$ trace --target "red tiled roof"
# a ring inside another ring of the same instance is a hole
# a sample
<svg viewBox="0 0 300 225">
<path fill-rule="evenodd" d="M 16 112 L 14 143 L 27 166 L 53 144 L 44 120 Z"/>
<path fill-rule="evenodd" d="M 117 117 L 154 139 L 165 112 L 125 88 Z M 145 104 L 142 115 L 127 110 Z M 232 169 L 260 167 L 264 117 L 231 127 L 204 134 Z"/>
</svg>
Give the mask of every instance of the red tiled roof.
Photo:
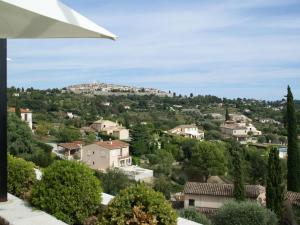
<svg viewBox="0 0 300 225">
<path fill-rule="evenodd" d="M 114 140 L 110 141 L 101 141 L 94 143 L 102 147 L 110 150 L 122 148 L 130 146 L 129 145 L 129 144 L 125 142 L 118 140 Z"/>
<path fill-rule="evenodd" d="M 231 197 L 233 196 L 233 191 L 234 187 L 233 184 L 226 184 L 208 183 L 188 182 L 185 185 L 184 189 L 184 193 L 186 194 L 201 195 L 222 196 L 226 196 Z M 245 187 L 246 197 L 251 198 L 257 198 L 261 193 L 265 192 L 265 188 L 263 186 L 255 185 L 245 185 Z"/>
<path fill-rule="evenodd" d="M 79 146 L 83 144 L 77 142 L 73 142 L 71 143 L 61 143 L 57 145 L 60 146 L 64 148 L 69 150 L 78 149 L 81 147 Z"/>
<path fill-rule="evenodd" d="M 300 193 L 288 191 L 286 194 L 286 199 L 289 200 L 292 205 L 300 206 Z"/>
<path fill-rule="evenodd" d="M 25 109 L 21 108 L 20 111 L 22 113 L 29 113 L 32 112 L 28 109 Z M 12 108 L 8 108 L 8 112 L 13 113 L 15 113 L 15 108 L 11 107 Z"/>
</svg>

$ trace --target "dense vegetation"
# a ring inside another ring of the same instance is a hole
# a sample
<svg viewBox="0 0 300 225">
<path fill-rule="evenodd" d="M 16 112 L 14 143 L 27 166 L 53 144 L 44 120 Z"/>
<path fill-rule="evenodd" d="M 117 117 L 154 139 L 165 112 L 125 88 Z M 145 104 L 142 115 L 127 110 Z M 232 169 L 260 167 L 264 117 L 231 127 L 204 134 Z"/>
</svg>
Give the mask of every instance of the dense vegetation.
<svg viewBox="0 0 300 225">
<path fill-rule="evenodd" d="M 31 194 L 31 203 L 38 208 L 47 212 L 64 221 L 69 224 L 82 224 L 87 218 L 95 213 L 100 206 L 102 197 L 101 196 L 102 191 L 99 180 L 94 175 L 91 169 L 84 165 L 74 161 L 57 161 L 47 168 L 44 171 L 41 181 L 38 182 L 33 186 Z"/>
<path fill-rule="evenodd" d="M 225 203 L 225 205 L 219 209 L 213 219 L 215 225 L 276 225 L 278 221 L 276 215 L 272 212 L 266 209 L 254 202 L 240 202 L 242 203 L 235 202 Z"/>
<path fill-rule="evenodd" d="M 172 208 L 169 202 L 167 202 L 163 195 L 144 185 L 137 185 L 125 189 L 120 192 L 109 204 L 103 216 L 103 218 L 108 224 L 113 225 L 138 224 L 165 225 L 177 225 L 176 219 L 177 217 L 175 212 Z"/>
<path fill-rule="evenodd" d="M 8 192 L 19 197 L 24 198 L 26 197 L 32 186 L 36 181 L 36 175 L 34 169 L 34 164 L 19 158 L 16 158 L 10 155 L 8 155 Z"/>
</svg>

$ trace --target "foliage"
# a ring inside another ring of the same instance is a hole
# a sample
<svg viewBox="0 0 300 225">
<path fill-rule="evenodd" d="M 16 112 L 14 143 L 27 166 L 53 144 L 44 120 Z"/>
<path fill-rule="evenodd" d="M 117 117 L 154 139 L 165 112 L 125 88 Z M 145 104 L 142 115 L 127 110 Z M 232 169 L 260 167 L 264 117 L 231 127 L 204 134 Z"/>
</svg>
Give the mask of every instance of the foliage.
<svg viewBox="0 0 300 225">
<path fill-rule="evenodd" d="M 26 161 L 25 160 L 20 158 L 16 158 L 10 155 L 8 155 L 8 191 L 12 194 L 22 198 L 26 197 L 25 196 L 30 190 L 32 186 L 36 181 L 36 177 L 34 169 L 34 164 Z"/>
<path fill-rule="evenodd" d="M 155 175 L 163 175 L 170 176 L 172 172 L 172 164 L 174 161 L 173 155 L 163 149 L 162 149 L 155 151 L 155 154 L 149 155 L 149 159 L 151 166 L 154 171 Z"/>
<path fill-rule="evenodd" d="M 288 161 L 287 163 L 288 167 L 287 180 L 287 188 L 289 191 L 300 192 L 300 150 L 298 145 L 297 128 L 297 121 L 295 112 L 295 108 L 293 99 L 293 95 L 289 86 L 288 87 L 287 102 L 287 106 L 286 117 L 287 121 L 288 141 Z"/>
<path fill-rule="evenodd" d="M 199 223 L 203 225 L 210 225 L 212 224 L 210 220 L 204 215 L 196 210 L 197 209 L 191 208 L 187 208 L 189 209 L 184 209 L 179 211 L 179 216 L 186 219 L 193 221 L 197 223 Z"/>
<path fill-rule="evenodd" d="M 275 212 L 279 219 L 280 220 L 282 219 L 283 213 L 284 190 L 284 183 L 283 179 L 282 170 L 279 158 L 279 153 L 277 148 L 276 147 L 272 147 L 269 154 L 268 167 L 267 187 L 266 188 L 266 202 L 267 208 L 268 208 L 274 212 Z"/>
<path fill-rule="evenodd" d="M 136 217 L 136 212 L 135 207 L 138 207 L 138 213 L 142 213 L 142 217 L 146 217 L 152 221 L 156 220 L 158 225 L 173 225 L 177 224 L 177 217 L 170 204 L 167 202 L 162 194 L 158 192 L 156 192 L 152 189 L 142 184 L 127 188 L 121 191 L 109 204 L 104 214 L 103 218 L 106 222 L 106 224 L 115 225 L 125 225 L 126 222 L 134 220 Z"/>
<path fill-rule="evenodd" d="M 89 133 L 91 134 L 88 134 L 86 138 L 86 142 L 87 144 L 91 144 L 95 142 L 96 140 L 96 135 L 93 133 Z"/>
<path fill-rule="evenodd" d="M 81 136 L 79 129 L 75 128 L 76 127 L 71 127 L 61 126 L 58 131 L 56 136 L 59 142 L 71 142 L 79 139 Z"/>
<path fill-rule="evenodd" d="M 211 142 L 207 142 L 203 141 L 205 142 L 199 142 L 195 149 L 193 150 L 191 159 L 187 164 L 188 174 L 194 176 L 199 174 L 202 181 L 206 182 L 209 177 L 213 175 L 224 175 L 227 169 L 226 164 L 227 164 L 224 152 L 224 147 L 220 144 L 215 143 Z"/>
<path fill-rule="evenodd" d="M 244 159 L 245 159 L 242 164 L 244 164 L 246 168 L 245 169 L 245 181 L 250 183 L 252 184 L 256 184 L 265 185 L 266 181 L 267 171 L 267 159 L 268 157 L 264 150 L 258 149 L 254 147 L 247 147 L 244 152 Z"/>
<path fill-rule="evenodd" d="M 233 194 L 234 198 L 238 201 L 242 201 L 245 200 L 245 188 L 243 178 L 243 174 L 241 164 L 241 159 L 238 145 L 237 143 L 233 143 L 232 146 L 232 151 L 233 161 L 234 173 L 233 177 L 234 181 L 234 187 Z"/>
<path fill-rule="evenodd" d="M 34 206 L 51 214 L 69 224 L 83 223 L 83 221 L 91 215 L 96 212 L 101 203 L 101 189 L 99 180 L 94 176 L 92 170 L 84 165 L 74 161 L 57 161 L 44 170 L 44 173 L 40 182 L 38 182 L 33 186 L 31 196 L 31 202 Z"/>
<path fill-rule="evenodd" d="M 33 149 L 32 144 L 32 133 L 30 129 L 27 124 L 27 123 L 24 122 L 14 114 L 9 112 L 8 117 L 8 134 L 7 132 L 8 137 L 7 142 L 8 140 L 8 151 L 13 155 L 18 155 L 24 153 L 32 153 Z"/>
<path fill-rule="evenodd" d="M 129 186 L 135 184 L 135 182 L 134 180 L 130 180 L 126 174 L 125 174 L 120 170 L 116 168 L 111 168 L 113 169 L 106 169 L 108 170 L 104 173 L 103 173 L 99 171 L 96 172 L 96 176 L 98 177 L 101 182 L 103 190 L 105 193 L 113 195 L 117 195 L 120 191 L 120 190 L 124 189 Z"/>
<path fill-rule="evenodd" d="M 225 117 L 226 122 L 227 121 L 230 120 L 229 112 L 228 108 L 226 108 Z"/>
<path fill-rule="evenodd" d="M 138 156 L 149 153 L 149 143 L 151 139 L 150 131 L 147 125 L 137 125 L 132 128 L 131 135 L 132 140 L 131 141 L 131 151 L 134 156 Z"/>
<path fill-rule="evenodd" d="M 51 124 L 48 123 L 44 121 L 41 121 L 38 125 L 35 132 L 38 136 L 45 136 L 49 134 L 51 129 L 53 129 L 51 125 Z"/>
<path fill-rule="evenodd" d="M 219 209 L 217 211 L 213 218 L 214 225 L 273 225 L 277 224 L 277 218 L 275 214 L 269 210 L 264 208 L 256 203 L 254 202 L 249 202 L 232 202 L 226 203 Z"/>
<path fill-rule="evenodd" d="M 172 189 L 172 183 L 171 179 L 165 176 L 159 176 L 159 177 L 155 179 L 154 184 L 154 190 L 163 193 L 166 199 L 170 199 L 170 197 Z"/>
</svg>

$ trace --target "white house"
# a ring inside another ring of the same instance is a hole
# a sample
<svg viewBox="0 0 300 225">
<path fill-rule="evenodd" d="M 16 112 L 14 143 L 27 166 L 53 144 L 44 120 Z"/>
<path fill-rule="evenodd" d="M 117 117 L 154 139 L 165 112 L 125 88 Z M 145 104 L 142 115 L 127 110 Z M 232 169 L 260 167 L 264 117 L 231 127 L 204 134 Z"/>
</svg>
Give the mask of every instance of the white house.
<svg viewBox="0 0 300 225">
<path fill-rule="evenodd" d="M 168 133 L 173 134 L 180 135 L 186 137 L 193 138 L 201 140 L 204 139 L 204 131 L 200 130 L 199 130 L 197 126 L 192 124 L 193 125 L 181 125 L 174 128 L 168 131 Z"/>
<path fill-rule="evenodd" d="M 33 126 L 32 117 L 32 113 L 29 109 L 25 109 L 21 108 L 20 111 L 21 115 L 21 119 L 27 123 L 31 130 L 32 130 Z M 8 111 L 10 113 L 14 113 L 16 112 L 15 108 L 9 108 Z"/>
</svg>

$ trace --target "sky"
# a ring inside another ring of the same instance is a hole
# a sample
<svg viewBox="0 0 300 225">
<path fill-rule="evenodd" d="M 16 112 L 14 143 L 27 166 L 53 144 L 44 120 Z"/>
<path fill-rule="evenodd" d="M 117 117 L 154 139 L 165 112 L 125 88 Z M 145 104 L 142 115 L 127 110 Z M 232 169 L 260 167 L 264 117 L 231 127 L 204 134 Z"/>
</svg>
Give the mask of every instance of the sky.
<svg viewBox="0 0 300 225">
<path fill-rule="evenodd" d="M 100 82 L 157 88 L 182 94 L 204 95 L 209 94 L 221 97 L 235 98 L 241 97 L 271 100 L 282 99 L 286 92 L 287 84 L 291 85 L 295 98 L 300 99 L 300 0 L 154 0 L 149 1 L 141 0 L 63 0 L 62 2 L 120 37 L 117 41 L 101 39 L 67 39 L 45 40 L 8 40 L 8 67 L 9 73 L 8 82 L 9 86 L 24 87 L 33 87 L 42 89 L 51 88 L 60 88 L 74 84 Z"/>
</svg>

